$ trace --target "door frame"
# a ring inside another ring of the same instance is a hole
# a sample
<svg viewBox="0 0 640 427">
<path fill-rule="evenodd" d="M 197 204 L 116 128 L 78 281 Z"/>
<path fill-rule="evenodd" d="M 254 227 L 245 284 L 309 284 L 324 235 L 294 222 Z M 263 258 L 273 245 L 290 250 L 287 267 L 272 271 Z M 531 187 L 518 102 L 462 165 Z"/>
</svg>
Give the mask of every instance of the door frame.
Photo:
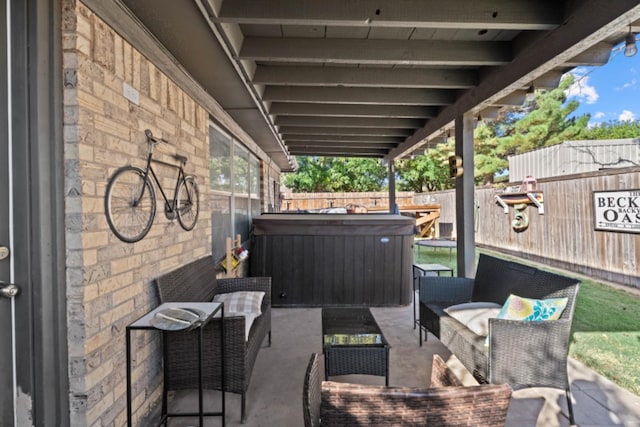
<svg viewBox="0 0 640 427">
<path fill-rule="evenodd" d="M 10 35 L 10 28 L 7 21 L 9 10 L 7 0 L 0 0 L 0 19 L 2 23 L 0 38 L 0 167 L 0 244 L 12 251 L 11 215 L 10 172 L 11 168 L 9 144 L 9 117 L 10 113 L 8 100 L 10 91 L 10 87 L 8 83 L 8 66 L 10 59 L 7 53 L 7 46 Z M 0 397 L 0 420 L 11 419 L 10 423 L 14 423 L 14 389 L 15 379 L 14 372 L 15 354 L 13 347 L 15 332 L 14 312 L 15 306 L 15 300 L 0 297 L 0 390 L 4 390 Z M 0 261 L 0 279 L 7 284 L 13 281 L 11 256 Z"/>
<path fill-rule="evenodd" d="M 11 5 L 11 36 L 12 138 L 9 142 L 12 148 L 14 211 L 13 217 L 14 247 L 14 279 L 21 291 L 15 299 L 17 328 L 20 332 L 16 339 L 16 364 L 17 400 L 14 404 L 19 425 L 51 425 L 68 426 L 70 421 L 69 396 L 69 366 L 67 346 L 67 324 L 64 228 L 64 162 L 62 90 L 62 2 L 58 0 L 7 0 Z"/>
</svg>

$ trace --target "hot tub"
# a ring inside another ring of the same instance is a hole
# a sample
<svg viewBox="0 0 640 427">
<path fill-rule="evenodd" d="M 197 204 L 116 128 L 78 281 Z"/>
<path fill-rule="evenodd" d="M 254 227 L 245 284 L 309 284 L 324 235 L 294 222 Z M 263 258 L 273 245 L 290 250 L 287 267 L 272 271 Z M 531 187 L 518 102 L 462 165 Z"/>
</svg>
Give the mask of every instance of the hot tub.
<svg viewBox="0 0 640 427">
<path fill-rule="evenodd" d="M 310 307 L 333 306 L 399 306 L 411 303 L 413 253 L 414 219 L 397 215 L 375 214 L 264 214 L 254 219 L 250 263 L 251 276 L 272 276 L 272 306 L 277 307 L 289 306 Z"/>
</svg>

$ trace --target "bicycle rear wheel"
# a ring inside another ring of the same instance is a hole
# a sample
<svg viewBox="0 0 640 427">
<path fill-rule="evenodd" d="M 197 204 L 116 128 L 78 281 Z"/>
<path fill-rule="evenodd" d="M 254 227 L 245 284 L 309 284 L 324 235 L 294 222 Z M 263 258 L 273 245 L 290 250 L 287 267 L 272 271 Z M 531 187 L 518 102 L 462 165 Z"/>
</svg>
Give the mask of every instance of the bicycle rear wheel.
<svg viewBox="0 0 640 427">
<path fill-rule="evenodd" d="M 176 207 L 178 220 L 183 229 L 188 231 L 193 229 L 197 222 L 199 211 L 199 192 L 197 184 L 195 180 L 192 176 L 187 176 L 180 184 L 176 199 Z"/>
<path fill-rule="evenodd" d="M 105 211 L 108 223 L 112 231 L 120 240 L 130 243 L 139 241 L 149 232 L 155 216 L 156 208 L 156 201 L 154 189 L 149 180 L 144 179 L 145 174 L 142 169 L 132 166 L 126 166 L 117 170 L 111 177 L 107 187 L 105 198 Z"/>
</svg>

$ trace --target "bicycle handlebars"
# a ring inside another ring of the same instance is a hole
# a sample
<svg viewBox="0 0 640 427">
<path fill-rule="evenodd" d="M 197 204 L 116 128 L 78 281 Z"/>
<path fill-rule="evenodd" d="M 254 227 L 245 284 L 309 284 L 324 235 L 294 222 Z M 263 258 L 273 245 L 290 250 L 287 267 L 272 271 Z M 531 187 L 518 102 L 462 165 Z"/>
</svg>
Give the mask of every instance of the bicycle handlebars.
<svg viewBox="0 0 640 427">
<path fill-rule="evenodd" d="M 144 132 L 148 142 L 155 144 L 159 143 L 160 142 L 169 144 L 167 143 L 169 142 L 161 138 L 155 137 L 153 135 L 150 129 L 146 129 Z"/>
</svg>

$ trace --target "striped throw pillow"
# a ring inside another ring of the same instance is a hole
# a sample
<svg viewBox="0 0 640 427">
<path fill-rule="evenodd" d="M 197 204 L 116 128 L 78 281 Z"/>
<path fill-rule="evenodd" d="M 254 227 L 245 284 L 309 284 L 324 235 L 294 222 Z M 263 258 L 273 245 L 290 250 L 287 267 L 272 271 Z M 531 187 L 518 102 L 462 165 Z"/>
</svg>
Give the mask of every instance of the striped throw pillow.
<svg viewBox="0 0 640 427">
<path fill-rule="evenodd" d="M 235 292 L 225 293 L 215 295 L 212 302 L 223 302 L 225 312 L 234 313 L 254 313 L 261 314 L 261 306 L 265 293 L 260 291 L 239 291 Z"/>
</svg>

